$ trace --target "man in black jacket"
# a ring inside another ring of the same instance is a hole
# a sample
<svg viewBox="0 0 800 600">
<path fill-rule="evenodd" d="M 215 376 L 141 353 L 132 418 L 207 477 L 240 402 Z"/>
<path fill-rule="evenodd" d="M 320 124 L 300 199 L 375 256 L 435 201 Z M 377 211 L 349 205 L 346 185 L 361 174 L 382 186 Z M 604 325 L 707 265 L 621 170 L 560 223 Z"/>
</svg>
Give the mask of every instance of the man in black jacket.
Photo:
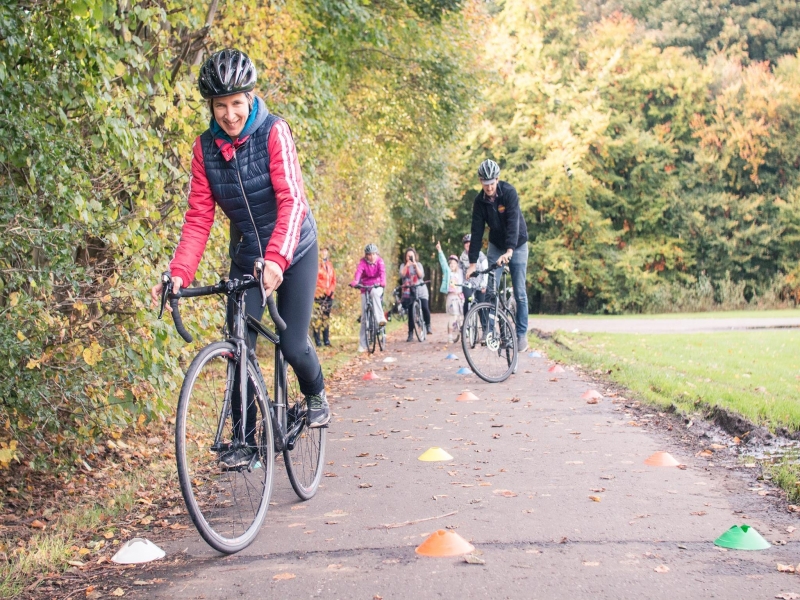
<svg viewBox="0 0 800 600">
<path fill-rule="evenodd" d="M 468 278 L 475 269 L 482 243 L 485 226 L 489 225 L 489 243 L 487 255 L 489 266 L 496 263 L 509 265 L 516 302 L 516 332 L 518 340 L 518 348 L 520 352 L 527 351 L 528 306 L 526 288 L 526 277 L 528 254 L 528 239 L 526 223 L 522 215 L 516 190 L 511 184 L 499 180 L 500 167 L 495 161 L 488 159 L 481 163 L 478 174 L 483 189 L 476 197 L 473 204 L 469 260 L 470 264 L 466 274 Z"/>
</svg>

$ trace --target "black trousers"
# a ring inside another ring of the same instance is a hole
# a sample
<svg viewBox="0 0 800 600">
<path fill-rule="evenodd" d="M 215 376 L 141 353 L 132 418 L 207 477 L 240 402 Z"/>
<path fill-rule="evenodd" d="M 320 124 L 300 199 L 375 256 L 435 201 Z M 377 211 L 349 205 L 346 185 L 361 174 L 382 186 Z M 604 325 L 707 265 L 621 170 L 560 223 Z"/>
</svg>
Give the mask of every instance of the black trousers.
<svg viewBox="0 0 800 600">
<path fill-rule="evenodd" d="M 278 311 L 288 327 L 280 336 L 281 351 L 297 376 L 301 392 L 305 395 L 319 394 L 324 388 L 324 380 L 319 360 L 313 345 L 308 343 L 308 331 L 311 319 L 318 269 L 318 250 L 316 242 L 302 259 L 292 264 L 284 273 L 283 281 L 277 290 L 277 303 Z M 265 310 L 261 305 L 261 297 L 258 289 L 248 290 L 245 296 L 245 313 L 261 321 Z M 249 445 L 254 443 L 255 420 L 257 414 L 252 387 L 248 391 L 247 426 L 245 440 Z M 240 384 L 237 371 L 232 398 L 232 413 L 235 433 L 239 431 L 241 416 Z M 235 307 L 231 296 L 227 308 L 228 329 L 232 330 Z M 229 278 L 240 278 L 246 274 L 237 264 L 231 263 Z M 258 336 L 256 332 L 249 331 L 249 346 L 255 349 Z"/>
</svg>

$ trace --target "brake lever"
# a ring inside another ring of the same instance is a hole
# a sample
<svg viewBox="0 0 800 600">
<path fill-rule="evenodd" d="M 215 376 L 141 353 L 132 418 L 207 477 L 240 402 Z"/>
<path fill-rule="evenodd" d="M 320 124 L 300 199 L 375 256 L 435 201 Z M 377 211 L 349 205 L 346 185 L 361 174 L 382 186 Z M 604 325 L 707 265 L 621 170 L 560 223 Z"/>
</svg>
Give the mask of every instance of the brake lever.
<svg viewBox="0 0 800 600">
<path fill-rule="evenodd" d="M 262 301 L 261 306 L 263 309 L 267 303 L 267 297 L 266 290 L 263 283 L 263 274 L 265 266 L 265 262 L 263 258 L 257 258 L 255 262 L 255 269 L 258 280 L 261 297 Z"/>
<path fill-rule="evenodd" d="M 161 275 L 162 290 L 161 297 L 160 309 L 158 319 L 161 320 L 163 315 L 164 309 L 166 305 L 167 299 L 172 289 L 171 273 L 168 270 Z"/>
</svg>

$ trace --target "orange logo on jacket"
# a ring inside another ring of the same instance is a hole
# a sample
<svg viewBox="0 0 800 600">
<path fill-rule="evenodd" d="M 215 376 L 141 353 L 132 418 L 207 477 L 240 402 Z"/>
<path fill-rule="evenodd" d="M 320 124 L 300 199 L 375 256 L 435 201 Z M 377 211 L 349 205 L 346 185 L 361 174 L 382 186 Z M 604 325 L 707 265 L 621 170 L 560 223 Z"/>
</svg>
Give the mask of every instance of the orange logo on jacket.
<svg viewBox="0 0 800 600">
<path fill-rule="evenodd" d="M 502 213 L 505 212 L 506 207 L 503 205 L 499 205 L 498 208 L 498 212 Z"/>
</svg>

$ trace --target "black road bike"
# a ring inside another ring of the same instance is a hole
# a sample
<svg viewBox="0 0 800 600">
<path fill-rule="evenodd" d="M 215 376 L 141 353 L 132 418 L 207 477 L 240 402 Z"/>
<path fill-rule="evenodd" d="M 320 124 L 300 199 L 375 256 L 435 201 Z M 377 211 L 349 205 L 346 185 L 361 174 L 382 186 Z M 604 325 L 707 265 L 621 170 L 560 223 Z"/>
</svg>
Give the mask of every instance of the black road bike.
<svg viewBox="0 0 800 600">
<path fill-rule="evenodd" d="M 273 296 L 266 297 L 259 270 L 257 279 L 246 274 L 242 279 L 224 280 L 214 286 L 185 288 L 173 293 L 169 272 L 162 275 L 161 319 L 167 299 L 170 304 L 176 330 L 189 343 L 192 337 L 182 323 L 178 303 L 180 298 L 222 295 L 233 299 L 233 326 L 224 341 L 215 342 L 201 349 L 188 368 L 179 396 L 175 436 L 177 467 L 180 486 L 189 515 L 203 539 L 216 550 L 228 554 L 238 552 L 254 541 L 266 516 L 272 491 L 276 455 L 281 453 L 291 485 L 300 499 L 307 500 L 315 495 L 322 475 L 326 441 L 326 428 L 307 428 L 306 423 L 306 404 L 296 377 L 280 351 L 280 336 L 246 313 L 244 299 L 247 291 L 258 287 L 278 332 L 287 329 L 278 312 Z M 275 347 L 271 373 L 275 395 L 271 398 L 248 334 L 252 329 Z M 253 454 L 247 465 L 230 468 L 222 460 L 226 454 L 246 448 Z M 256 268 L 263 270 L 263 262 L 257 262 Z M 248 399 L 243 411 L 241 399 Z"/>
<path fill-rule="evenodd" d="M 515 313 L 509 305 L 509 298 L 513 298 L 513 294 L 508 294 L 508 269 L 497 264 L 485 270 L 475 272 L 475 275 L 489 274 L 486 301 L 474 304 L 466 314 L 462 328 L 462 349 L 471 368 L 481 379 L 491 383 L 503 382 L 516 370 L 518 359 L 515 319 Z M 499 289 L 496 284 L 497 272 L 502 272 Z"/>
<path fill-rule="evenodd" d="M 369 353 L 375 353 L 376 341 L 381 351 L 385 350 L 386 338 L 386 333 L 385 324 L 380 326 L 378 317 L 375 313 L 371 296 L 372 289 L 383 287 L 378 285 L 365 286 L 357 284 L 352 287 L 362 290 L 366 290 L 367 299 L 365 311 L 362 317 L 365 321 L 365 329 L 367 344 L 367 349 Z"/>
</svg>

